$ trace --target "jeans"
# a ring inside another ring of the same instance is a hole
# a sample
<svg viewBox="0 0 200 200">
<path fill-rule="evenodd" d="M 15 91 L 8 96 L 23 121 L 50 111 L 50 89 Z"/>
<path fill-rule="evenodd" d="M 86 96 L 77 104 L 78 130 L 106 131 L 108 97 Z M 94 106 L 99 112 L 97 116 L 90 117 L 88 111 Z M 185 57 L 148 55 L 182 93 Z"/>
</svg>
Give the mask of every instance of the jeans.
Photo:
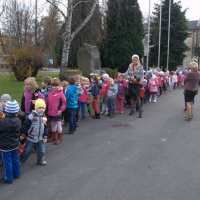
<svg viewBox="0 0 200 200">
<path fill-rule="evenodd" d="M 1 151 L 1 153 L 4 169 L 4 180 L 8 181 L 12 181 L 15 177 L 16 178 L 20 176 L 20 169 L 18 153 L 18 149 L 14 149 L 16 150 L 6 151 L 8 152 Z"/>
<path fill-rule="evenodd" d="M 109 98 L 108 96 L 108 105 L 107 103 L 108 107 L 108 111 L 109 113 L 113 113 L 114 114 L 115 113 L 116 105 L 116 97 L 113 97 Z"/>
<path fill-rule="evenodd" d="M 82 119 L 86 118 L 85 117 L 85 112 L 86 102 L 79 102 L 79 108 L 81 109 Z"/>
<path fill-rule="evenodd" d="M 78 109 L 74 108 L 67 108 L 68 117 L 69 125 L 69 131 L 73 132 L 76 131 L 76 110 Z"/>
<path fill-rule="evenodd" d="M 28 159 L 31 154 L 34 147 L 36 147 L 37 155 L 37 164 L 41 164 L 42 162 L 43 160 L 44 162 L 45 150 L 45 142 L 44 144 L 42 140 L 36 143 L 32 142 L 28 140 L 26 140 L 25 144 L 24 151 L 20 158 L 20 162 L 23 163 Z"/>
</svg>

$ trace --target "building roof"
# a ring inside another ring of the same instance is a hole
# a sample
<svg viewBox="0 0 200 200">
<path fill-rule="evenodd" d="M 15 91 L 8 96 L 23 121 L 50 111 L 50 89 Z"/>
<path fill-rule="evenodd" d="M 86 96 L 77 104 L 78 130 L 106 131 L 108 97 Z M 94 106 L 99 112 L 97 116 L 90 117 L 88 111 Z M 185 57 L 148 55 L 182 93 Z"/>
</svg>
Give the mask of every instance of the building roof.
<svg viewBox="0 0 200 200">
<path fill-rule="evenodd" d="M 197 28 L 198 20 L 194 20 L 192 21 L 188 21 L 188 30 L 193 30 Z"/>
</svg>

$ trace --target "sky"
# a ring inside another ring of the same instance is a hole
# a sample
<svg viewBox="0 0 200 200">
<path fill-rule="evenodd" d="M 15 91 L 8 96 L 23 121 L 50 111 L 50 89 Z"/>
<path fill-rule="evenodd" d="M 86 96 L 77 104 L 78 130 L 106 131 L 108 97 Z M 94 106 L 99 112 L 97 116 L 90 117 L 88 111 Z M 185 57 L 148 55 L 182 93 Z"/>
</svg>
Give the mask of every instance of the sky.
<svg viewBox="0 0 200 200">
<path fill-rule="evenodd" d="M 187 19 L 192 20 L 199 20 L 200 18 L 200 6 L 198 4 L 199 0 L 173 0 L 176 2 L 180 1 L 183 10 L 187 8 L 188 8 L 186 15 Z M 144 16 L 147 16 L 149 12 L 149 0 L 138 0 L 138 2 L 140 6 L 140 8 Z M 42 10 L 41 12 L 45 9 L 43 8 L 47 8 L 48 3 L 44 3 L 47 1 L 45 0 L 38 0 L 38 3 L 43 6 L 41 6 Z M 155 3 L 159 4 L 161 0 L 151 0 L 151 12 L 153 11 L 154 7 L 154 3 Z M 35 0 L 18 0 L 21 1 L 30 2 L 32 4 L 36 3 L 35 2 Z M 58 0 L 63 3 L 66 2 L 68 1 L 66 0 Z M 101 4 L 107 0 L 99 0 L 99 1 Z"/>
<path fill-rule="evenodd" d="M 200 6 L 198 4 L 199 0 L 179 0 L 181 3 L 182 8 L 183 10 L 187 8 L 188 8 L 187 12 L 186 13 L 186 18 L 190 20 L 199 20 L 200 18 Z M 149 0 L 138 0 L 139 5 L 141 10 L 144 15 L 148 15 L 149 11 Z M 151 0 L 151 12 L 152 12 L 154 7 L 154 3 L 158 3 L 159 5 L 160 1 L 161 0 Z M 174 0 L 176 1 L 174 2 L 178 2 L 178 0 Z"/>
</svg>

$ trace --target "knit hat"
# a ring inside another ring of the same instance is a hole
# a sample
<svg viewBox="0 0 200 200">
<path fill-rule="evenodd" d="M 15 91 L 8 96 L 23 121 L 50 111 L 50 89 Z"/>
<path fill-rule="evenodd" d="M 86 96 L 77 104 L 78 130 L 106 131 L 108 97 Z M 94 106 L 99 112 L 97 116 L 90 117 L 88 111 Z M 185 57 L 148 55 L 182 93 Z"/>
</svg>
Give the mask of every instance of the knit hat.
<svg viewBox="0 0 200 200">
<path fill-rule="evenodd" d="M 101 76 L 103 74 L 107 72 L 105 70 L 101 70 L 100 73 Z"/>
<path fill-rule="evenodd" d="M 1 102 L 5 100 L 11 100 L 11 96 L 8 94 L 3 94 L 1 97 Z"/>
<path fill-rule="evenodd" d="M 38 98 L 35 102 L 35 110 L 36 110 L 40 107 L 45 108 L 46 110 L 46 105 L 44 101 L 44 100 L 39 98 L 39 100 Z"/>
<path fill-rule="evenodd" d="M 109 76 L 108 74 L 104 74 L 103 77 L 103 79 L 107 78 L 108 80 Z"/>
<path fill-rule="evenodd" d="M 19 110 L 19 105 L 16 100 L 10 100 L 8 101 L 7 102 L 5 108 L 5 112 L 9 114 L 17 114 Z"/>
</svg>

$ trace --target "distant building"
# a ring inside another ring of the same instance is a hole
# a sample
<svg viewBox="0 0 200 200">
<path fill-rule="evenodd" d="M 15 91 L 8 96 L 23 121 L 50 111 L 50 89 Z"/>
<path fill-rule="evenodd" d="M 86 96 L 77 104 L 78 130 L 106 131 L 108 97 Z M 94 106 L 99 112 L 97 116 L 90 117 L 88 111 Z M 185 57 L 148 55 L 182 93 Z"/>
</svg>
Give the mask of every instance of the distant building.
<svg viewBox="0 0 200 200">
<path fill-rule="evenodd" d="M 188 52 L 187 50 L 185 53 L 186 56 L 184 60 L 182 65 L 185 67 L 187 67 L 188 66 L 191 59 L 196 57 L 199 63 L 200 55 L 200 18 L 199 20 L 189 21 L 188 22 L 188 28 L 187 30 L 190 35 L 185 41 L 186 45 L 190 48 Z M 144 27 L 144 31 L 145 35 L 143 42 L 144 48 L 144 66 L 146 63 L 146 59 L 148 50 L 147 46 L 148 44 L 148 25 L 146 22 L 143 27 Z"/>
</svg>

